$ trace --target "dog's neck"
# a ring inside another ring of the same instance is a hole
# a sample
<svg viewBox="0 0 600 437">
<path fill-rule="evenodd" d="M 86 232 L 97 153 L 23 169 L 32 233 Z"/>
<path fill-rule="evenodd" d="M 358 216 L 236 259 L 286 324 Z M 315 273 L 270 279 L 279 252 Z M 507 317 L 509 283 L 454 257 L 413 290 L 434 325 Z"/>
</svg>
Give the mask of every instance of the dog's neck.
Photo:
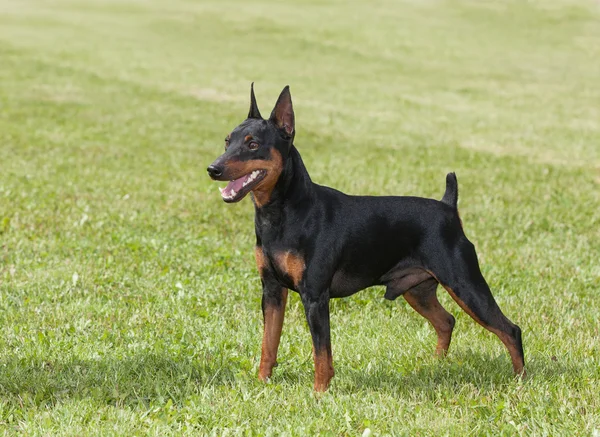
<svg viewBox="0 0 600 437">
<path fill-rule="evenodd" d="M 280 222 L 284 214 L 286 205 L 297 205 L 310 200 L 314 190 L 314 186 L 306 168 L 298 151 L 293 144 L 292 144 L 283 169 L 277 182 L 273 189 L 268 203 L 259 207 L 255 204 L 256 220 L 257 224 L 267 222 L 276 227 Z"/>
</svg>

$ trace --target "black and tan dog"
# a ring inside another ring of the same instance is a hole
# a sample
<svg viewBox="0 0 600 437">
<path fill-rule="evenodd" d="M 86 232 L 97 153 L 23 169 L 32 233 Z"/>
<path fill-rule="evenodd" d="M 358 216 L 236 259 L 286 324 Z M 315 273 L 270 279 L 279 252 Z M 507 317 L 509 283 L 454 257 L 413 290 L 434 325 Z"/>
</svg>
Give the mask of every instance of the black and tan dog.
<svg viewBox="0 0 600 437">
<path fill-rule="evenodd" d="M 442 356 L 448 351 L 455 320 L 440 304 L 436 296 L 437 284 L 441 284 L 458 304 L 476 321 L 499 337 L 510 353 L 514 370 L 518 374 L 524 374 L 524 359 L 520 328 L 503 315 L 480 271 L 474 245 L 465 237 L 457 208 L 458 187 L 454 172 L 447 175 L 445 193 L 441 201 L 416 197 L 396 197 L 350 196 L 333 189 L 313 183 L 294 144 L 295 128 L 294 114 L 289 87 L 285 87 L 268 120 L 261 117 L 252 88 L 249 116 L 225 138 L 225 152 L 207 168 L 213 180 L 230 181 L 221 192 L 225 202 L 238 202 L 252 191 L 255 207 L 256 259 L 263 286 L 262 308 L 264 319 L 264 333 L 259 378 L 268 379 L 275 365 L 284 316 L 288 289 L 298 292 L 303 303 L 312 338 L 315 373 L 314 390 L 325 391 L 334 375 L 330 334 L 329 299 L 349 296 L 372 285 L 386 285 L 385 298 L 393 300 L 402 294 L 410 305 L 433 325 L 438 336 L 436 354 Z"/>
</svg>

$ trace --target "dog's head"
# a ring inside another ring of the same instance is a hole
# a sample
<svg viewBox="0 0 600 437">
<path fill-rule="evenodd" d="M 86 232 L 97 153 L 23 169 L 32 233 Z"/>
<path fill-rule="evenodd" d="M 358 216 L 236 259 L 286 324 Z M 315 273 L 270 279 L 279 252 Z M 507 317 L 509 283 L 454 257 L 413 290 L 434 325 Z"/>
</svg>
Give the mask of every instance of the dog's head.
<svg viewBox="0 0 600 437">
<path fill-rule="evenodd" d="M 294 114 L 289 86 L 283 89 L 271 114 L 269 119 L 263 119 L 257 105 L 252 83 L 250 109 L 247 119 L 234 129 L 225 139 L 225 152 L 206 169 L 213 180 L 230 181 L 224 189 L 220 189 L 223 200 L 228 203 L 238 202 L 252 190 L 257 206 L 261 206 L 269 200 L 271 192 L 280 176 L 292 144 L 295 132 Z"/>
</svg>

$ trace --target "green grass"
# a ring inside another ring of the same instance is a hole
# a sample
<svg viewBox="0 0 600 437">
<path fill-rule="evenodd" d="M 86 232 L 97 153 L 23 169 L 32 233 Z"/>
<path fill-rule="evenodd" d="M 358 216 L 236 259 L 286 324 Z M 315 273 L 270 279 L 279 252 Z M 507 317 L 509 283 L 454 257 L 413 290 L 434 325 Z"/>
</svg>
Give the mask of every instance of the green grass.
<svg viewBox="0 0 600 437">
<path fill-rule="evenodd" d="M 0 430 L 6 434 L 45 435 L 294 434 L 361 435 L 367 427 L 376 435 L 599 435 L 600 431 L 600 75 L 600 5 L 593 1 L 455 1 L 295 2 L 193 1 L 1 0 L 0 11 Z M 448 358 L 434 360 L 435 335 L 432 328 L 401 299 L 389 303 L 377 287 L 331 304 L 335 376 L 329 393 L 314 395 L 310 338 L 298 295 L 290 296 L 280 351 L 280 365 L 267 386 L 256 381 L 261 341 L 260 283 L 253 261 L 253 209 L 248 199 L 234 206 L 224 204 L 204 168 L 222 151 L 223 139 L 247 114 L 250 81 L 255 81 L 259 107 L 267 115 L 283 85 L 290 84 L 296 110 L 296 143 L 314 180 L 356 194 L 400 194 L 442 197 L 446 171 L 457 171 L 461 193 L 459 206 L 468 237 L 476 244 L 483 270 L 503 311 L 522 328 L 529 378 L 514 381 L 508 354 L 498 339 L 477 325 L 440 290 L 441 303 L 458 318 Z"/>
</svg>

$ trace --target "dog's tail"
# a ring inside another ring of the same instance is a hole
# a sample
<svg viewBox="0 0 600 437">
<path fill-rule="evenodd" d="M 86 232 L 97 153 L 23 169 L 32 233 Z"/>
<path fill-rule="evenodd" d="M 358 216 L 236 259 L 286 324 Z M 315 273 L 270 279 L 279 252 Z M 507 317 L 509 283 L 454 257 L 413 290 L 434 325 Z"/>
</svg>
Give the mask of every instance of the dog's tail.
<svg viewBox="0 0 600 437">
<path fill-rule="evenodd" d="M 457 208 L 458 194 L 458 184 L 456 176 L 454 172 L 449 172 L 446 177 L 446 189 L 443 198 L 440 200 L 444 203 L 454 208 Z"/>
</svg>

